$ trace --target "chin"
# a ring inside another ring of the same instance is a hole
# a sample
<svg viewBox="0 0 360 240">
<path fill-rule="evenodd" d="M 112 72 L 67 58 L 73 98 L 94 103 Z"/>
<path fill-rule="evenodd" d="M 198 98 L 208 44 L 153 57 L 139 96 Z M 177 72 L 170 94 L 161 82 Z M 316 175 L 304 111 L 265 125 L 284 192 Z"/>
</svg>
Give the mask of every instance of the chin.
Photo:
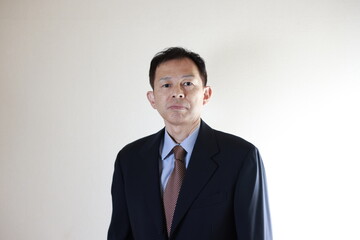
<svg viewBox="0 0 360 240">
<path fill-rule="evenodd" d="M 166 118 L 166 122 L 170 123 L 168 124 L 177 125 L 183 125 L 189 123 L 189 121 L 184 118 L 180 117 L 172 117 L 167 119 Z"/>
</svg>

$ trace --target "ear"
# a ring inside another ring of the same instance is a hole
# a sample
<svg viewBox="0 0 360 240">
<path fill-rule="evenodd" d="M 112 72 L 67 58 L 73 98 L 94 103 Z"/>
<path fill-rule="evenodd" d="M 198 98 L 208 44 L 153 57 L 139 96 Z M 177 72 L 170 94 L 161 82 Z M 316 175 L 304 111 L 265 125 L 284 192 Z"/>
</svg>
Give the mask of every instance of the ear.
<svg viewBox="0 0 360 240">
<path fill-rule="evenodd" d="M 204 88 L 204 92 L 203 105 L 205 105 L 210 99 L 212 95 L 212 90 L 210 86 L 205 86 Z"/>
<path fill-rule="evenodd" d="M 155 99 L 153 91 L 149 91 L 148 90 L 147 95 L 148 100 L 153 108 L 156 109 Z"/>
</svg>

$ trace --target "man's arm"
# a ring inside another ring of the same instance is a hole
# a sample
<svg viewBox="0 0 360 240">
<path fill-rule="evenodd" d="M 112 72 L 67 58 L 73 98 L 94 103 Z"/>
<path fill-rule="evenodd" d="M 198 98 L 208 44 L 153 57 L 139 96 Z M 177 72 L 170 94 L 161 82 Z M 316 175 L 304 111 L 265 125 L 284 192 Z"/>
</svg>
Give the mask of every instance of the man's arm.
<svg viewBox="0 0 360 240">
<path fill-rule="evenodd" d="M 115 163 L 115 166 L 111 191 L 112 195 L 112 199 L 113 209 L 111 221 L 110 226 L 108 232 L 108 240 L 131 240 L 133 239 L 128 213 L 127 205 L 125 196 L 124 185 L 124 181 L 122 171 L 120 164 L 120 153 L 119 153 Z"/>
<path fill-rule="evenodd" d="M 265 171 L 263 165 L 261 157 L 257 149 L 255 147 L 249 151 L 239 173 L 235 194 L 235 202 L 234 206 L 236 226 L 237 234 L 237 238 L 243 240 L 272 240 L 272 233 L 268 200 L 267 191 Z"/>
</svg>

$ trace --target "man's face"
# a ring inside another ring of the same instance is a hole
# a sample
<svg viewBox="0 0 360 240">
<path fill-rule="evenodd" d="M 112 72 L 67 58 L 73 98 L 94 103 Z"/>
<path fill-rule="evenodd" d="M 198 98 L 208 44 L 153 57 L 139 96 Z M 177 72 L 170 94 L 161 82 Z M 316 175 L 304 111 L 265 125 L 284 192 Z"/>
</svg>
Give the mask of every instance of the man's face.
<svg viewBox="0 0 360 240">
<path fill-rule="evenodd" d="M 166 125 L 180 126 L 193 125 L 199 121 L 202 108 L 211 97 L 211 87 L 204 87 L 197 67 L 193 61 L 187 58 L 183 58 L 181 59 L 169 60 L 159 65 L 156 70 L 155 74 L 153 91 L 149 91 L 147 94 L 148 99 L 153 108 L 157 110 L 164 120 Z"/>
</svg>

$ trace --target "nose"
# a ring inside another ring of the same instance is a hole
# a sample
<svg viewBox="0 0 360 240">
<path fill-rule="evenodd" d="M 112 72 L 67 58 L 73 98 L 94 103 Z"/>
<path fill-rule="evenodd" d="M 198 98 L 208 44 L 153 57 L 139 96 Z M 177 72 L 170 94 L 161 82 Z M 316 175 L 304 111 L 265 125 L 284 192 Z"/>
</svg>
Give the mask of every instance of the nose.
<svg viewBox="0 0 360 240">
<path fill-rule="evenodd" d="M 180 94 L 173 94 L 173 96 L 171 97 L 176 98 L 184 98 L 184 94 L 182 93 L 178 93 Z"/>
<path fill-rule="evenodd" d="M 184 98 L 185 96 L 183 91 L 181 87 L 181 86 L 174 88 L 173 95 L 172 93 L 172 98 Z"/>
</svg>

